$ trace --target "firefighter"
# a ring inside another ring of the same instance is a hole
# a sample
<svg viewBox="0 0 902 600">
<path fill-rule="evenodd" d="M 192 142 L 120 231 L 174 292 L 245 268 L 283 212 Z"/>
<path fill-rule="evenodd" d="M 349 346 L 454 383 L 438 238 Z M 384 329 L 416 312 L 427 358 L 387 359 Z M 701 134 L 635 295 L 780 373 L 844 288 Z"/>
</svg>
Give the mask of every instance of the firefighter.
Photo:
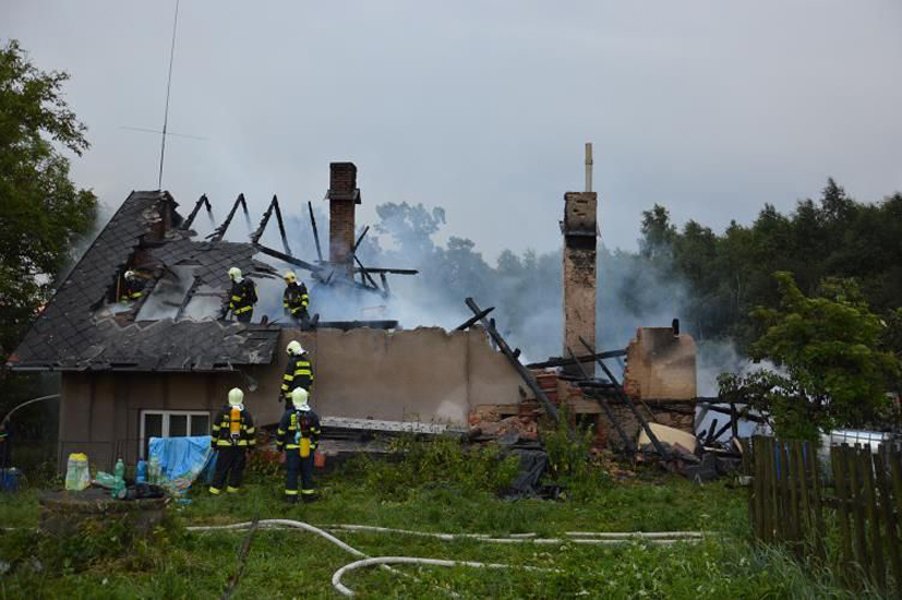
<svg viewBox="0 0 902 600">
<path fill-rule="evenodd" d="M 240 268 L 233 267 L 228 270 L 228 275 L 232 282 L 230 297 L 228 308 L 232 313 L 237 321 L 246 323 L 251 321 L 253 313 L 253 306 L 257 302 L 256 285 L 249 279 L 243 277 Z"/>
<path fill-rule="evenodd" d="M 119 301 L 125 303 L 136 301 L 142 297 L 146 281 L 133 270 L 128 270 L 124 273 L 123 282 L 120 291 Z"/>
<path fill-rule="evenodd" d="M 297 388 L 303 388 L 305 391 L 310 392 L 313 384 L 314 378 L 312 370 L 312 366 L 307 353 L 298 341 L 294 340 L 289 343 L 286 348 L 288 359 L 281 386 L 281 392 L 286 404 L 286 409 L 291 408 L 291 392 Z"/>
<path fill-rule="evenodd" d="M 217 452 L 217 456 L 214 477 L 208 492 L 214 495 L 220 495 L 228 475 L 228 485 L 225 492 L 232 493 L 238 492 L 241 486 L 247 451 L 256 445 L 255 428 L 251 414 L 243 405 L 244 392 L 238 388 L 234 388 L 228 392 L 228 404 L 218 412 L 212 425 L 211 445 Z"/>
<path fill-rule="evenodd" d="M 291 393 L 292 407 L 286 410 L 280 421 L 277 432 L 277 449 L 286 451 L 286 474 L 285 497 L 286 501 L 293 504 L 298 501 L 298 475 L 301 480 L 300 495 L 303 502 L 308 503 L 316 500 L 313 482 L 314 454 L 317 447 L 320 433 L 320 419 L 308 404 L 309 394 L 304 388 L 295 388 Z"/>
<path fill-rule="evenodd" d="M 295 321 L 305 325 L 308 323 L 309 319 L 308 307 L 309 303 L 309 297 L 306 285 L 302 282 L 298 282 L 296 275 L 293 271 L 287 271 L 284 275 L 286 286 L 283 296 L 283 306 L 286 314 L 292 317 Z"/>
</svg>

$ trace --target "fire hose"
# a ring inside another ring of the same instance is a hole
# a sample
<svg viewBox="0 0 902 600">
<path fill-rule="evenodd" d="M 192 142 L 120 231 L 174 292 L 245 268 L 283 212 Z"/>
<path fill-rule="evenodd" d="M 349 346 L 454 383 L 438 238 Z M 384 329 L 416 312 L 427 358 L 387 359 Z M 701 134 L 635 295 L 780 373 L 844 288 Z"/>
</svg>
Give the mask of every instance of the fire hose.
<svg viewBox="0 0 902 600">
<path fill-rule="evenodd" d="M 354 595 L 354 591 L 341 583 L 342 577 L 348 572 L 368 566 L 379 565 L 392 570 L 388 564 L 415 564 L 450 567 L 465 566 L 475 568 L 504 569 L 513 568 L 535 571 L 555 571 L 547 568 L 527 566 L 402 556 L 388 556 L 370 557 L 326 531 L 330 529 L 352 532 L 372 532 L 431 537 L 447 541 L 462 539 L 491 543 L 516 543 L 557 544 L 567 542 L 582 544 L 620 544 L 636 540 L 657 544 L 670 544 L 680 542 L 696 542 L 703 538 L 703 533 L 695 531 L 679 532 L 566 532 L 562 538 L 539 538 L 534 534 L 512 534 L 506 537 L 492 537 L 485 534 L 458 534 L 425 532 L 363 525 L 340 524 L 317 527 L 301 521 L 285 519 L 264 519 L 256 522 L 256 526 L 267 529 L 300 529 L 320 536 L 359 559 L 341 567 L 333 573 L 331 581 L 333 587 L 344 596 L 350 597 Z M 228 525 L 188 526 L 187 531 L 242 530 L 254 526 L 254 522 L 249 521 Z"/>
</svg>

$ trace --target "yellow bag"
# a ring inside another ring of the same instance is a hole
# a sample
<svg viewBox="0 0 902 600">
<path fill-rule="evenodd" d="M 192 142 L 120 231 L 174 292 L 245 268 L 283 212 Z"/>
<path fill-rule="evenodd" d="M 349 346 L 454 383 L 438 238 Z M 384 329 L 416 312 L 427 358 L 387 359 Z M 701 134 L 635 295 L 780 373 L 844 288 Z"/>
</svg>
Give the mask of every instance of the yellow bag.
<svg viewBox="0 0 902 600">
<path fill-rule="evenodd" d="M 309 438 L 302 437 L 300 441 L 300 446 L 299 450 L 301 458 L 306 458 L 310 456 L 311 452 L 311 443 Z"/>
</svg>

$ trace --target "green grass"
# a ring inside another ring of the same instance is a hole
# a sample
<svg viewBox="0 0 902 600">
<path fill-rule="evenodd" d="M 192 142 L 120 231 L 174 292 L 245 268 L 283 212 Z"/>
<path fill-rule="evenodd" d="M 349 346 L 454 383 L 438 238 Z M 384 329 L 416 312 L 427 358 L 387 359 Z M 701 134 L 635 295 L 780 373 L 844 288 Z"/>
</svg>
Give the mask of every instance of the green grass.
<svg viewBox="0 0 902 600">
<path fill-rule="evenodd" d="M 569 530 L 607 531 L 703 530 L 711 533 L 702 543 L 659 547 L 634 542 L 619 547 L 585 546 L 567 542 L 553 545 L 480 543 L 472 540 L 447 541 L 390 534 L 339 532 L 335 535 L 370 556 L 401 555 L 525 565 L 554 569 L 548 572 L 401 566 L 396 573 L 373 567 L 349 573 L 343 581 L 363 598 L 449 598 L 443 589 L 470 598 L 851 598 L 825 581 L 814 581 L 780 552 L 753 548 L 747 540 L 746 489 L 731 489 L 725 481 L 699 486 L 679 478 L 651 472 L 641 481 L 611 482 L 598 472 L 587 471 L 586 476 L 598 478 L 585 492 L 564 501 L 500 500 L 489 490 L 500 482 L 486 474 L 497 457 L 470 457 L 475 475 L 445 470 L 468 457 L 440 448 L 395 464 L 374 464 L 362 460 L 337 473 L 319 478 L 320 502 L 289 507 L 282 502 L 280 478 L 251 473 L 242 495 L 211 498 L 199 484 L 190 494 L 190 505 L 171 507 L 168 522 L 149 540 L 128 541 L 127 531 L 94 531 L 74 540 L 58 540 L 32 530 L 38 520 L 37 493 L 32 489 L 0 497 L 0 523 L 24 529 L 0 533 L 0 598 L 218 598 L 237 567 L 236 555 L 245 533 L 185 531 L 184 525 L 232 523 L 257 518 L 295 518 L 315 525 L 350 523 L 430 531 L 504 534 L 534 532 L 551 538 Z M 355 558 L 322 538 L 302 531 L 260 531 L 255 534 L 244 573 L 233 598 L 338 598 L 329 581 L 334 571 Z M 398 473 L 406 473 L 416 481 L 401 493 L 385 493 L 398 485 Z"/>
</svg>

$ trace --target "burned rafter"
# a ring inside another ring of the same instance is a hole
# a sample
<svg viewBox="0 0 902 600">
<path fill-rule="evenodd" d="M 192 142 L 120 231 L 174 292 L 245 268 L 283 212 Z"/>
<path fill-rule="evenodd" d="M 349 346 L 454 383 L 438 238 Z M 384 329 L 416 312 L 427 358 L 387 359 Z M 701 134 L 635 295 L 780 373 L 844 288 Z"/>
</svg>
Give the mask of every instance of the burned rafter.
<svg viewBox="0 0 902 600">
<path fill-rule="evenodd" d="M 260 244 L 254 244 L 254 247 L 262 253 L 311 272 L 312 276 L 325 285 L 329 285 L 333 283 L 344 283 L 351 286 L 368 291 L 382 293 L 378 287 L 372 287 L 359 282 L 340 277 L 334 277 L 334 271 L 325 265 L 316 265 Z"/>
<path fill-rule="evenodd" d="M 180 228 L 184 230 L 189 230 L 193 222 L 201 207 L 204 206 L 211 220 L 213 220 L 212 207 L 205 193 L 198 200 L 187 218 L 181 225 Z"/>
<path fill-rule="evenodd" d="M 467 329 L 473 325 L 479 322 L 485 317 L 492 312 L 496 308 L 493 306 L 485 309 L 481 311 L 454 329 L 457 331 L 463 331 Z"/>
<path fill-rule="evenodd" d="M 666 460 L 670 458 L 670 454 L 651 429 L 647 421 L 636 407 L 632 400 L 623 389 L 621 385 L 607 366 L 602 358 L 596 358 L 596 362 L 601 368 L 614 386 L 615 393 L 627 406 L 639 422 L 657 452 L 662 458 Z M 589 354 L 596 355 L 595 349 L 586 342 L 584 338 L 579 337 L 579 340 Z"/>
<path fill-rule="evenodd" d="M 546 412 L 555 422 L 559 422 L 560 418 L 557 409 L 551 402 L 538 384 L 532 373 L 522 365 L 517 356 L 494 326 L 494 323 L 484 316 L 479 320 L 493 341 L 513 366 L 523 380 L 543 406 Z M 469 297 L 464 302 L 476 316 L 484 311 Z"/>
<path fill-rule="evenodd" d="M 319 262 L 323 262 L 323 256 L 320 241 L 318 230 L 312 206 L 312 202 L 308 201 L 308 208 L 312 230 Z"/>
<path fill-rule="evenodd" d="M 249 214 L 246 201 L 242 192 L 238 197 L 233 204 L 224 222 L 205 238 L 210 241 L 217 242 L 222 240 L 240 204 L 246 217 L 249 217 Z"/>
<path fill-rule="evenodd" d="M 610 407 L 606 398 L 600 396 L 595 398 L 616 430 L 622 441 L 627 452 L 633 453 L 636 449 L 634 443 L 626 433 Z M 581 362 L 576 357 L 572 350 L 568 346 L 567 350 L 570 355 L 570 357 L 584 379 L 586 380 L 590 379 Z"/>
<path fill-rule="evenodd" d="M 554 358 L 541 362 L 526 364 L 527 368 L 534 369 L 542 369 L 551 367 L 570 366 L 577 362 L 582 363 L 594 361 L 598 358 L 611 358 L 625 356 L 627 353 L 626 349 L 620 349 L 616 350 L 604 351 L 589 355 L 582 355 L 575 358 L 564 357 Z"/>
<path fill-rule="evenodd" d="M 265 212 L 257 229 L 250 235 L 250 239 L 253 244 L 257 244 L 262 236 L 270 218 L 275 213 L 283 246 L 287 255 L 292 255 L 288 242 L 285 228 L 278 200 L 276 195 L 274 195 L 271 202 Z"/>
</svg>

